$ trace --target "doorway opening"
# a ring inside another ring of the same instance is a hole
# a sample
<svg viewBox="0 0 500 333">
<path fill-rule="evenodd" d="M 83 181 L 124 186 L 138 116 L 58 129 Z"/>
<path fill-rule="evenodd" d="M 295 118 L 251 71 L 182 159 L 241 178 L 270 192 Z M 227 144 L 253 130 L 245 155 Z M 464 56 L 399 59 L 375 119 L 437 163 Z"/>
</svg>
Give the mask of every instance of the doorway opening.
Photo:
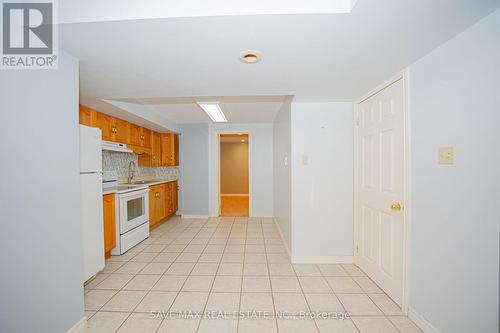
<svg viewBox="0 0 500 333">
<path fill-rule="evenodd" d="M 219 134 L 219 189 L 220 187 L 219 196 L 220 216 L 239 217 L 249 217 L 249 138 L 248 134 L 241 134 Z"/>
</svg>

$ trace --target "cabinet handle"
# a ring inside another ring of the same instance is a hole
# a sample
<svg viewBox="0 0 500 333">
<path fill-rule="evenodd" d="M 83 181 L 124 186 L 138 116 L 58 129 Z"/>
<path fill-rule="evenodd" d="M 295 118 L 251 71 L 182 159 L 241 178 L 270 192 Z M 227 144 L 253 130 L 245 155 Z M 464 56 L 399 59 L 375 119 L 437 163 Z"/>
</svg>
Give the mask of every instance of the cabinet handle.
<svg viewBox="0 0 500 333">
<path fill-rule="evenodd" d="M 159 197 L 160 195 L 159 191 L 158 193 L 157 191 L 155 194 L 155 197 Z"/>
</svg>

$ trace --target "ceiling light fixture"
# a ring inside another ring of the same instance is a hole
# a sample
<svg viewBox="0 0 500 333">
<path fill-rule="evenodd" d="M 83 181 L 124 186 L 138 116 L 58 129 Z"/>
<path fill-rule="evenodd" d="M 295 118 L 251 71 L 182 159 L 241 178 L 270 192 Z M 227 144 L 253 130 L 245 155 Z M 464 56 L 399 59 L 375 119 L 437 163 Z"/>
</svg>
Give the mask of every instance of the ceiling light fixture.
<svg viewBox="0 0 500 333">
<path fill-rule="evenodd" d="M 240 61 L 243 61 L 241 62 L 251 64 L 259 62 L 262 58 L 262 56 L 259 52 L 250 50 L 246 51 L 241 52 L 240 57 Z"/>
<path fill-rule="evenodd" d="M 227 119 L 222 111 L 221 106 L 220 108 L 219 102 L 198 102 L 197 104 L 201 107 L 210 118 L 213 122 L 227 122 Z"/>
</svg>

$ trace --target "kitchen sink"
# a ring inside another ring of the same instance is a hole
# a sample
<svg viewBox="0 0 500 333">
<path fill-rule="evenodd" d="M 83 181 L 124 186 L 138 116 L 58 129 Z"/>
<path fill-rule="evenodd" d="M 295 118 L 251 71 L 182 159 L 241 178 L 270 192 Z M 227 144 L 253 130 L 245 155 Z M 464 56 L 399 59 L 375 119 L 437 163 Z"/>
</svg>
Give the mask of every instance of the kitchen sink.
<svg viewBox="0 0 500 333">
<path fill-rule="evenodd" d="M 148 181 L 142 180 L 144 181 L 133 181 L 129 183 L 125 183 L 124 185 L 133 186 L 139 186 L 146 185 L 158 182 L 162 180 L 146 180 Z"/>
</svg>

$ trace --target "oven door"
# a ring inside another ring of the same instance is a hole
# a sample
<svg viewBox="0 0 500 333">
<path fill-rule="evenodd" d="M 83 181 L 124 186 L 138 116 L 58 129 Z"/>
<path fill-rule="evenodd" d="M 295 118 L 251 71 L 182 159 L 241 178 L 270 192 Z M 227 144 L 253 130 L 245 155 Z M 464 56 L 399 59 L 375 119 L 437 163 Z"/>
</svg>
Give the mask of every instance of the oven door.
<svg viewBox="0 0 500 333">
<path fill-rule="evenodd" d="M 149 202 L 148 193 L 149 189 L 141 190 L 119 194 L 120 216 L 120 234 L 124 234 L 129 231 L 149 221 Z"/>
</svg>

